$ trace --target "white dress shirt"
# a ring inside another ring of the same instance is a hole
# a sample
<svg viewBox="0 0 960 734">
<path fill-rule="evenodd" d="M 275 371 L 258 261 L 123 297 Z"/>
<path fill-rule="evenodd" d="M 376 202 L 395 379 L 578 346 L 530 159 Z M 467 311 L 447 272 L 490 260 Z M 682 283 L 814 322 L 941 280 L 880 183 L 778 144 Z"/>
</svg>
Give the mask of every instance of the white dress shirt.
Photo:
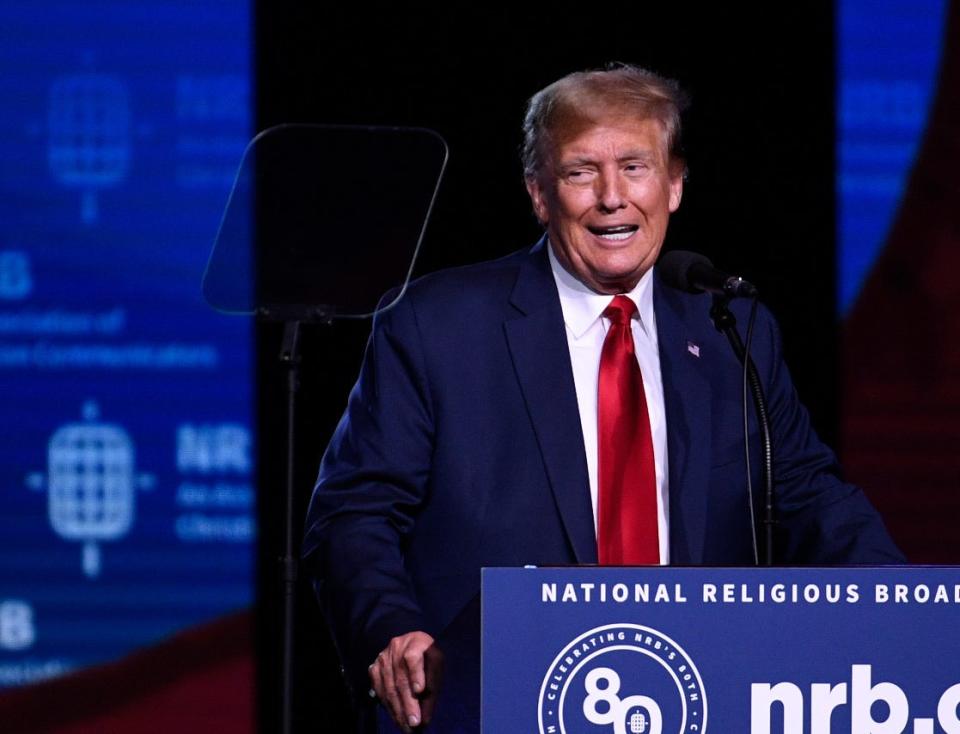
<svg viewBox="0 0 960 734">
<path fill-rule="evenodd" d="M 564 320 L 578 402 L 588 473 L 595 531 L 597 523 L 598 471 L 598 387 L 600 358 L 609 320 L 601 315 L 611 301 L 613 296 L 595 293 L 565 270 L 559 263 L 549 246 L 549 260 L 558 291 Z M 661 565 L 669 563 L 669 533 L 668 464 L 665 414 L 656 325 L 653 304 L 652 268 L 646 272 L 633 290 L 625 295 L 636 303 L 638 317 L 631 322 L 635 350 L 643 379 L 653 442 L 657 496 L 658 526 Z"/>
</svg>

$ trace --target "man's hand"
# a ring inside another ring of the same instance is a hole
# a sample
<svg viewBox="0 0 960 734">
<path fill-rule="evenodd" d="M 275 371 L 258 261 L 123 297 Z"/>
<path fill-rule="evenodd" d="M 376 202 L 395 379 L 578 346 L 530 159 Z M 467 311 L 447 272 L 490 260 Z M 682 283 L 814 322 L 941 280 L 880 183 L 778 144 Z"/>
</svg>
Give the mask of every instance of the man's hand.
<svg viewBox="0 0 960 734">
<path fill-rule="evenodd" d="M 410 732 L 413 728 L 430 722 L 435 705 L 442 675 L 443 657 L 433 638 L 425 632 L 416 631 L 393 638 L 369 668 L 372 689 L 390 713 L 395 723 L 405 732 Z"/>
</svg>

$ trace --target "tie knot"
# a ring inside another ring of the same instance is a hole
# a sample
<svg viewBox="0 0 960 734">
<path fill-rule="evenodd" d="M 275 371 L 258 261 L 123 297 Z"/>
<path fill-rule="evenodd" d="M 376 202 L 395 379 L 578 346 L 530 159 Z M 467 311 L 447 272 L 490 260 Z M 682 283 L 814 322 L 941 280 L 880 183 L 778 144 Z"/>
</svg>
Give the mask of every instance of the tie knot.
<svg viewBox="0 0 960 734">
<path fill-rule="evenodd" d="M 612 323 L 619 324 L 628 324 L 636 310 L 636 305 L 631 299 L 623 295 L 617 295 L 612 300 L 603 313 Z"/>
</svg>

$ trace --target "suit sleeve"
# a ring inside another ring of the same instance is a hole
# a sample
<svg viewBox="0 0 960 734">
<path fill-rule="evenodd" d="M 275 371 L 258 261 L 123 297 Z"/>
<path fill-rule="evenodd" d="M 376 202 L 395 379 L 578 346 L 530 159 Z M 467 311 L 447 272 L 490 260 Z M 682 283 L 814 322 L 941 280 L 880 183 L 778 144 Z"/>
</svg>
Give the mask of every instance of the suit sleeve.
<svg viewBox="0 0 960 734">
<path fill-rule="evenodd" d="M 427 628 L 404 563 L 404 545 L 427 490 L 433 444 L 432 418 L 420 336 L 409 296 L 402 298 L 396 306 L 376 317 L 360 375 L 350 395 L 348 405 L 323 458 L 307 517 L 304 554 L 314 575 L 315 588 L 343 663 L 348 683 L 361 696 L 369 686 L 367 667 L 394 636 Z"/>
<path fill-rule="evenodd" d="M 810 423 L 809 415 L 799 399 L 782 356 L 779 330 L 773 317 L 764 312 L 765 319 L 758 319 L 758 326 L 766 321 L 771 349 L 767 393 L 774 451 L 774 470 L 778 527 L 776 557 L 788 564 L 902 564 L 905 559 L 888 534 L 882 520 L 861 489 L 842 480 L 838 463 L 833 452 L 819 440 Z"/>
</svg>

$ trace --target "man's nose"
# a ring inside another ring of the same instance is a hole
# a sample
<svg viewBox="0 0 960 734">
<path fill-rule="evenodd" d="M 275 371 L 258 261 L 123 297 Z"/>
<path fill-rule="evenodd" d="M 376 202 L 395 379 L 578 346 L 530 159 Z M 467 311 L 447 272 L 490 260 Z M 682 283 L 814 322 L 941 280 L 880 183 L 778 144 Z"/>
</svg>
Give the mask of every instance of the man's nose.
<svg viewBox="0 0 960 734">
<path fill-rule="evenodd" d="M 626 196 L 624 183 L 620 176 L 608 173 L 603 173 L 597 179 L 598 188 L 597 195 L 599 208 L 605 211 L 614 211 L 626 206 Z"/>
</svg>

